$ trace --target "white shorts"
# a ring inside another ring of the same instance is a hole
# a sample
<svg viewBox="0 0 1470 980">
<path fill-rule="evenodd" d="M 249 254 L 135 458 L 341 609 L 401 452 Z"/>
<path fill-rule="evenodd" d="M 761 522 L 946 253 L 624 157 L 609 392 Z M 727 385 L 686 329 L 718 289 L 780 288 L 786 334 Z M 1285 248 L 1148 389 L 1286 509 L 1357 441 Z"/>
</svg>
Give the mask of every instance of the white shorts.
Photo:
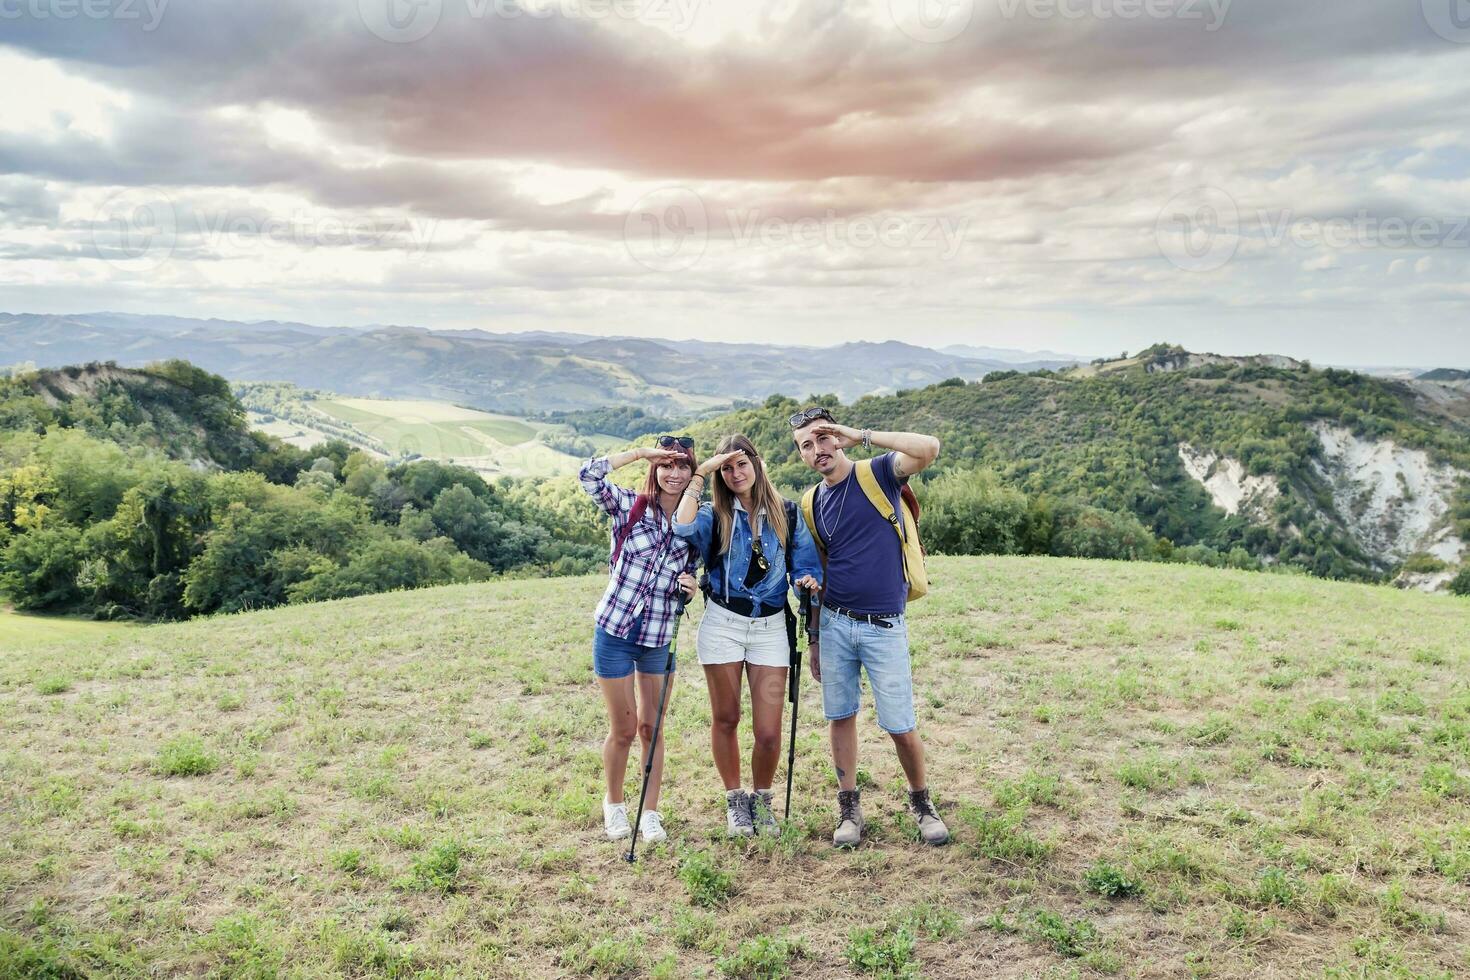
<svg viewBox="0 0 1470 980">
<path fill-rule="evenodd" d="M 747 662 L 753 665 L 786 668 L 790 666 L 790 652 L 784 612 L 758 618 L 744 617 L 709 600 L 705 607 L 697 638 L 697 655 L 701 665 Z"/>
</svg>

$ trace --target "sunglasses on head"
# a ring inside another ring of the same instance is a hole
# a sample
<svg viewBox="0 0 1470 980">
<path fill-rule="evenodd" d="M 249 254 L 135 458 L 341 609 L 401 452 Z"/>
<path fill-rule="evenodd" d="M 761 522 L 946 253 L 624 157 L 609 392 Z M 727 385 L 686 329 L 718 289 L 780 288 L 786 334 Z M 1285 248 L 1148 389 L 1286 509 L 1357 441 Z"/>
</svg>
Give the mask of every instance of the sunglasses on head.
<svg viewBox="0 0 1470 980">
<path fill-rule="evenodd" d="M 676 444 L 685 449 L 692 449 L 694 442 L 693 438 L 688 436 L 681 436 L 663 435 L 658 438 L 657 443 L 661 448 L 670 449 Z"/>
<path fill-rule="evenodd" d="M 819 419 L 835 423 L 835 419 L 827 409 L 820 407 L 814 407 L 796 413 L 790 416 L 788 422 L 793 429 L 799 428 L 808 423 Z"/>
</svg>

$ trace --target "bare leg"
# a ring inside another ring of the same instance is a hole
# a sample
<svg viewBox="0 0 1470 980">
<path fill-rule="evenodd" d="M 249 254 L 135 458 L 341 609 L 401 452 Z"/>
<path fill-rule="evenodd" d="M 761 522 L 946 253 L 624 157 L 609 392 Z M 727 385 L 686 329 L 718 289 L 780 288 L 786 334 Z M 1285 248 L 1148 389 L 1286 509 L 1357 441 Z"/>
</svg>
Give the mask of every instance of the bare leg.
<svg viewBox="0 0 1470 980">
<path fill-rule="evenodd" d="M 856 726 L 856 714 L 847 718 L 829 722 L 829 735 L 834 763 L 839 778 L 839 790 L 856 790 L 856 776 L 858 748 Z"/>
<path fill-rule="evenodd" d="M 751 758 L 753 788 L 771 789 L 779 759 L 788 668 L 747 665 L 751 694 L 754 741 Z"/>
<path fill-rule="evenodd" d="M 645 810 L 657 810 L 661 785 L 666 731 L 661 730 L 657 746 L 651 746 L 665 675 L 637 672 L 638 696 L 638 735 L 641 742 L 643 760 L 647 760 L 650 747 L 654 751 L 646 799 Z M 666 698 L 672 699 L 673 672 L 668 675 L 669 690 Z"/>
<path fill-rule="evenodd" d="M 609 717 L 609 732 L 604 742 L 602 758 L 607 788 L 607 798 L 610 803 L 623 803 L 623 787 L 629 753 L 637 733 L 638 721 L 634 693 L 634 682 L 631 676 L 615 679 L 597 678 Z"/>
<path fill-rule="evenodd" d="M 910 789 L 915 790 L 927 788 L 924 746 L 917 729 L 903 734 L 891 734 L 901 764 L 907 777 Z"/>
<path fill-rule="evenodd" d="M 744 662 L 705 665 L 705 671 L 712 712 L 711 747 L 715 765 L 727 791 L 741 788 L 741 768 L 737 733 L 741 715 L 741 680 Z"/>
</svg>

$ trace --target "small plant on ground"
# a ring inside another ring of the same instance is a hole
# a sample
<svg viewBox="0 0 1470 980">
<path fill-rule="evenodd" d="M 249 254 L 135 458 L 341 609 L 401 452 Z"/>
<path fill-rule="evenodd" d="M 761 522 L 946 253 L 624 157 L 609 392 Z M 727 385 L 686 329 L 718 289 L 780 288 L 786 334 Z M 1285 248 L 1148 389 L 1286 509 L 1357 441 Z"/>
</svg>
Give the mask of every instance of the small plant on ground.
<svg viewBox="0 0 1470 980">
<path fill-rule="evenodd" d="M 960 930 L 960 918 L 954 911 L 932 903 L 925 902 L 915 906 L 896 920 L 895 924 L 906 928 L 916 935 L 933 940 L 939 940 L 957 935 Z"/>
<path fill-rule="evenodd" d="M 848 963 L 856 970 L 882 980 L 910 980 L 919 976 L 919 965 L 914 956 L 916 944 L 915 936 L 907 928 L 886 926 L 857 928 L 851 932 L 847 952 Z"/>
<path fill-rule="evenodd" d="M 801 946 L 786 939 L 761 936 L 753 940 L 745 942 L 732 954 L 718 960 L 717 966 L 724 976 L 746 980 L 779 980 L 790 974 L 790 962 L 801 954 Z"/>
<path fill-rule="evenodd" d="M 1019 828 L 1025 816 L 1025 810 L 1015 810 L 1002 814 L 992 814 L 976 807 L 967 807 L 961 811 L 961 817 L 973 831 L 973 848 L 981 855 L 991 859 L 1015 863 L 1040 861 L 1050 853 L 1052 847 Z"/>
<path fill-rule="evenodd" d="M 71 682 L 68 677 L 61 675 L 50 675 L 37 680 L 36 687 L 39 694 L 46 695 L 54 695 L 64 693 L 70 690 Z"/>
<path fill-rule="evenodd" d="M 680 866 L 679 875 L 693 903 L 698 906 L 710 908 L 721 906 L 734 892 L 734 881 L 731 873 L 719 869 L 707 853 L 700 851 L 692 851 L 685 857 Z"/>
<path fill-rule="evenodd" d="M 1033 914 L 1027 933 L 1032 939 L 1045 942 L 1062 955 L 1070 957 L 1080 957 L 1092 950 L 1100 939 L 1095 927 L 1085 919 L 1073 920 L 1047 909 L 1038 909 Z"/>
<path fill-rule="evenodd" d="M 400 886 L 414 891 L 436 891 L 442 894 L 448 894 L 456 890 L 463 852 L 462 846 L 456 840 L 445 840 L 435 844 L 430 850 L 414 859 L 406 877 L 399 882 Z"/>
<path fill-rule="evenodd" d="M 1126 875 L 1122 869 L 1110 863 L 1103 861 L 1093 865 L 1084 873 L 1084 885 L 1088 891 L 1110 898 L 1137 896 L 1142 890 L 1140 883 Z"/>
<path fill-rule="evenodd" d="M 218 758 L 206 750 L 202 739 L 193 735 L 181 735 L 167 741 L 160 749 L 155 765 L 156 771 L 165 776 L 190 776 L 205 775 L 216 771 L 219 766 Z"/>
</svg>

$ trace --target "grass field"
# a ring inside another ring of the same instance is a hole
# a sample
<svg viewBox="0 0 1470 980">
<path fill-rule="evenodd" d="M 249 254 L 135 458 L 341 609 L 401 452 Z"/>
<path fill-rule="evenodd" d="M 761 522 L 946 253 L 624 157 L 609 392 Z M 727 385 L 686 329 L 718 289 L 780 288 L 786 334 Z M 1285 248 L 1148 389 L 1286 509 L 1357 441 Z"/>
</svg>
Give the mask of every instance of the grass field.
<svg viewBox="0 0 1470 980">
<path fill-rule="evenodd" d="M 521 420 L 430 401 L 357 399 L 343 398 L 310 402 L 313 407 L 335 418 L 348 422 L 396 452 L 413 452 L 435 458 L 473 457 L 490 455 L 499 448 L 519 445 L 535 438 L 536 430 Z"/>
<path fill-rule="evenodd" d="M 126 624 L 49 616 L 38 616 L 14 612 L 6 608 L 0 608 L 0 650 L 11 651 L 27 648 L 46 648 L 72 640 L 98 641 L 119 636 L 133 627 Z"/>
<path fill-rule="evenodd" d="M 941 850 L 915 843 L 896 760 L 865 704 L 860 727 L 869 840 L 852 854 L 830 849 L 834 794 L 816 685 L 803 684 L 794 818 L 780 839 L 726 842 L 719 783 L 707 754 L 708 707 L 686 622 L 683 667 L 672 694 L 665 810 L 670 838 L 629 867 L 600 835 L 599 749 L 605 723 L 590 673 L 590 612 L 603 583 L 597 578 L 494 583 L 386 595 L 44 643 L 0 660 L 0 976 L 418 976 L 1445 977 L 1470 975 L 1470 603 L 1391 589 L 1179 566 L 1036 559 L 933 559 L 935 591 L 911 610 L 916 686 L 935 793 L 956 840 Z"/>
</svg>

